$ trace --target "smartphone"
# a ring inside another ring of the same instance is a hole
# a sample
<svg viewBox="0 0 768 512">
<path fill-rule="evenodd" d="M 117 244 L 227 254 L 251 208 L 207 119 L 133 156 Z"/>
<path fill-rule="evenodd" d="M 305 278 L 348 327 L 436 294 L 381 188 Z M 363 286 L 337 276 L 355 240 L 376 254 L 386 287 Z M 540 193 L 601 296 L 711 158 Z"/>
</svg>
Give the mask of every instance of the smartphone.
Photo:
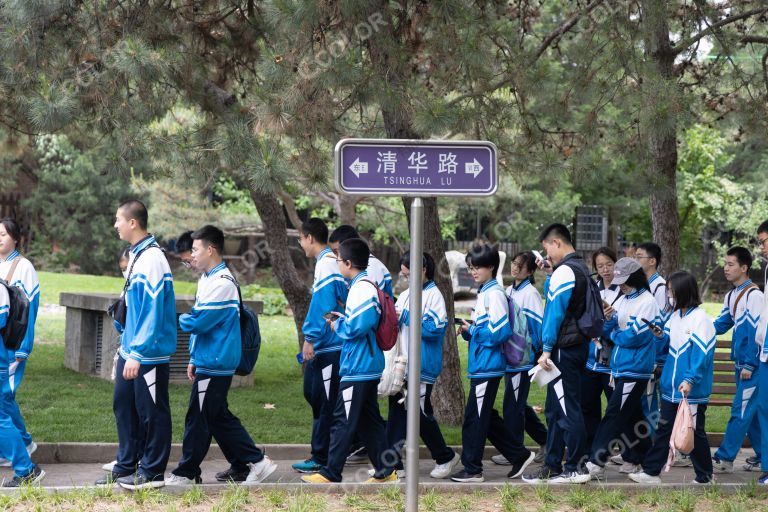
<svg viewBox="0 0 768 512">
<path fill-rule="evenodd" d="M 657 331 L 655 332 L 661 331 L 661 327 L 657 326 L 648 320 L 644 318 L 641 317 L 641 321 L 642 321 L 653 331 Z"/>
<path fill-rule="evenodd" d="M 474 322 L 471 320 L 467 320 L 459 318 L 455 318 L 453 322 L 457 325 L 463 325 L 463 322 L 466 322 L 471 325 Z"/>
<path fill-rule="evenodd" d="M 536 259 L 536 263 L 543 262 L 543 266 L 544 268 L 548 268 L 550 267 L 550 263 L 544 258 L 540 252 L 536 250 L 532 250 L 531 252 L 533 253 Z"/>
<path fill-rule="evenodd" d="M 611 307 L 610 303 L 609 305 L 605 300 L 602 300 L 602 304 L 604 309 L 607 309 Z"/>
<path fill-rule="evenodd" d="M 324 318 L 329 321 L 333 321 L 338 317 L 334 314 L 335 313 L 331 311 L 324 314 L 323 317 Z"/>
</svg>

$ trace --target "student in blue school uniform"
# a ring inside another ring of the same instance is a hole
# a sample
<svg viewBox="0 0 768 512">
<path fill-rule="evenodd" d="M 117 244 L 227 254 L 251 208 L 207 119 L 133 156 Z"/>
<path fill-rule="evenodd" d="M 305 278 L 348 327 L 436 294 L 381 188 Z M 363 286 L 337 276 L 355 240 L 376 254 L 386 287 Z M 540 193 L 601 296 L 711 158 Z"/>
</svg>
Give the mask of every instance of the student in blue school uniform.
<svg viewBox="0 0 768 512">
<path fill-rule="evenodd" d="M 662 395 L 660 417 L 653 445 L 642 460 L 642 470 L 628 475 L 630 479 L 638 483 L 657 485 L 661 483 L 660 474 L 668 458 L 670 439 L 679 404 L 683 397 L 687 398 L 694 421 L 694 447 L 690 457 L 695 473 L 695 482 L 701 484 L 711 483 L 713 479 L 712 459 L 705 427 L 705 416 L 712 387 L 716 338 L 713 322 L 702 308 L 698 287 L 694 276 L 687 272 L 677 272 L 671 275 L 667 283 L 668 298 L 672 312 L 663 330 L 654 329 L 654 334 L 663 339 L 669 345 L 669 354 L 660 379 L 660 387 Z"/>
<path fill-rule="evenodd" d="M 604 468 L 616 440 L 621 440 L 625 464 L 631 466 L 626 472 L 635 472 L 651 444 L 649 429 L 642 410 L 641 399 L 654 368 L 656 351 L 656 338 L 651 327 L 661 325 L 661 313 L 650 291 L 646 277 L 638 261 L 632 258 L 622 258 L 616 263 L 612 284 L 619 286 L 622 294 L 619 300 L 605 309 L 604 339 L 612 343 L 610 366 L 614 391 L 608 401 L 605 413 L 598 427 L 593 443 L 590 448 L 590 460 L 585 464 L 592 479 L 602 479 L 605 474 Z"/>
<path fill-rule="evenodd" d="M 590 340 L 586 370 L 583 375 L 582 384 L 582 395 L 581 402 L 586 430 L 586 448 L 590 449 L 602 417 L 602 395 L 609 401 L 612 393 L 610 359 L 612 343 L 610 339 Z M 616 252 L 607 247 L 600 247 L 592 256 L 592 269 L 598 273 L 598 286 L 602 300 L 610 306 L 614 306 L 622 295 L 619 284 L 613 282 L 614 276 L 614 268 L 617 258 Z"/>
<path fill-rule="evenodd" d="M 169 456 L 172 432 L 168 389 L 170 356 L 176 351 L 177 323 L 172 274 L 164 253 L 148 230 L 148 213 L 144 204 L 137 200 L 130 200 L 121 204 L 116 211 L 114 226 L 120 239 L 131 244 L 128 284 L 124 297 L 126 308 L 125 324 L 115 321 L 116 327 L 121 334 L 119 356 L 117 361 L 113 405 L 118 435 L 117 463 L 106 476 L 96 481 L 96 485 L 110 485 L 116 481 L 121 487 L 132 490 L 165 486 L 164 474 Z"/>
<path fill-rule="evenodd" d="M 311 407 L 313 418 L 311 444 L 311 456 L 307 459 L 293 464 L 292 468 L 301 473 L 309 473 L 318 471 L 327 464 L 331 425 L 333 421 L 333 411 L 336 404 L 339 384 L 339 367 L 342 339 L 331 330 L 325 318 L 331 312 L 343 313 L 348 291 L 346 281 L 339 271 L 339 267 L 335 256 L 328 245 L 328 227 L 320 218 L 310 218 L 301 225 L 299 242 L 307 257 L 315 259 L 314 279 L 310 304 L 302 329 L 305 339 L 302 352 L 303 359 L 306 363 L 304 373 L 304 386 L 305 398 Z"/>
<path fill-rule="evenodd" d="M 213 438 L 230 464 L 229 469 L 215 476 L 220 481 L 232 481 L 253 484 L 262 482 L 278 468 L 256 445 L 237 417 L 229 411 L 227 399 L 233 376 L 239 364 L 242 350 L 240 322 L 240 295 L 236 281 L 223 261 L 224 233 L 214 226 L 208 225 L 192 233 L 193 244 L 191 254 L 194 266 L 202 272 L 198 285 L 195 302 L 189 313 L 179 315 L 180 330 L 190 333 L 190 358 L 186 374 L 193 383 L 185 423 L 181 461 L 164 483 L 170 486 L 186 486 L 202 483 L 201 466 Z"/>
<path fill-rule="evenodd" d="M 544 229 L 540 237 L 541 244 L 547 255 L 547 259 L 539 261 L 539 265 L 548 275 L 544 288 L 547 299 L 543 315 L 542 336 L 543 352 L 537 363 L 545 369 L 551 368 L 551 361 L 561 371 L 560 375 L 548 384 L 546 410 L 549 429 L 545 464 L 535 473 L 524 475 L 523 480 L 528 483 L 580 484 L 591 480 L 583 461 L 586 451 L 586 432 L 581 403 L 582 392 L 581 387 L 588 357 L 589 339 L 581 333 L 577 321 L 586 311 L 587 290 L 590 285 L 590 272 L 583 260 L 574 249 L 570 232 L 563 224 L 551 224 Z M 567 446 L 567 460 L 563 463 Z"/>
<path fill-rule="evenodd" d="M 38 277 L 33 264 L 19 253 L 18 248 L 21 237 L 20 227 L 14 219 L 10 218 L 0 219 L 0 278 L 5 279 L 7 283 L 21 289 L 29 302 L 29 314 L 27 332 L 18 349 L 8 351 L 9 366 L 8 371 L 8 379 L 4 384 L 2 390 L 9 402 L 9 412 L 14 424 L 18 430 L 30 456 L 38 448 L 27 429 L 20 410 L 16 400 L 16 395 L 21 385 L 29 358 L 34 347 L 35 326 L 40 304 L 40 286 Z M 0 467 L 10 467 L 10 461 L 5 460 Z"/>
<path fill-rule="evenodd" d="M 646 242 L 638 246 L 635 257 L 640 263 L 647 277 L 652 295 L 653 295 L 662 314 L 662 320 L 665 324 L 671 314 L 671 309 L 668 304 L 668 298 L 666 280 L 659 274 L 658 269 L 662 262 L 662 251 L 659 245 L 653 242 Z M 663 341 L 657 341 L 656 368 L 646 391 L 643 401 L 644 412 L 653 431 L 655 431 L 659 416 L 659 379 L 667 357 L 668 347 Z M 690 461 L 685 457 L 676 461 L 676 466 L 690 466 Z"/>
<path fill-rule="evenodd" d="M 373 280 L 379 287 L 383 291 L 394 299 L 391 274 L 385 265 L 371 253 L 369 257 L 368 264 L 366 271 L 369 279 Z M 340 225 L 329 235 L 329 245 L 334 254 L 338 257 L 339 246 L 344 241 L 352 238 L 361 239 L 357 230 L 351 225 Z M 368 454 L 362 444 L 362 442 L 358 435 L 354 435 L 349 456 L 346 462 L 349 465 L 366 464 L 370 463 Z"/>
<path fill-rule="evenodd" d="M 768 266 L 766 266 L 764 277 L 764 290 L 763 303 L 756 331 L 755 340 L 760 348 L 758 378 L 758 387 L 768 391 L 768 346 L 765 342 L 768 337 Z M 759 485 L 768 485 L 768 435 L 761 435 L 761 459 L 760 468 L 762 473 L 758 480 Z M 768 219 L 758 226 L 756 231 L 757 237 L 757 246 L 763 258 L 768 260 Z M 759 401 L 757 414 L 762 434 L 768 432 L 768 400 L 763 399 Z"/>
<path fill-rule="evenodd" d="M 755 341 L 755 336 L 763 302 L 763 294 L 749 277 L 749 270 L 752 266 L 753 258 L 749 250 L 743 247 L 732 247 L 726 254 L 724 268 L 725 277 L 735 287 L 725 295 L 723 310 L 714 322 L 716 334 L 720 335 L 732 329 L 731 358 L 734 364 L 736 387 L 731 413 L 721 445 L 713 456 L 713 467 L 716 472 L 728 473 L 733 472 L 733 463 L 742 445 L 745 435 L 749 436 L 751 446 L 755 448 L 755 456 L 747 459 L 747 470 L 759 466 L 761 457 L 761 434 L 759 420 L 756 414 L 760 398 L 758 382 L 759 358 L 760 348 Z"/>
<path fill-rule="evenodd" d="M 444 334 L 448 324 L 447 313 L 444 298 L 434 282 L 436 266 L 433 258 L 426 251 L 423 255 L 423 272 L 422 313 L 420 317 L 422 328 L 421 340 L 420 429 L 421 439 L 429 450 L 435 465 L 429 475 L 436 479 L 444 479 L 450 476 L 460 460 L 460 456 L 447 446 L 438 423 L 433 414 L 431 399 L 433 387 L 442 370 Z M 389 413 L 386 425 L 387 443 L 393 450 L 396 471 L 403 471 L 402 452 L 406 440 L 407 416 L 405 404 L 406 397 L 405 389 L 401 392 L 389 397 Z M 407 355 L 410 342 L 409 325 L 414 320 L 410 308 L 410 290 L 405 290 L 399 296 L 395 306 L 398 316 L 399 337 L 402 353 Z M 410 273 L 410 252 L 406 252 L 400 259 L 401 274 L 407 280 Z"/>
<path fill-rule="evenodd" d="M 14 396 L 23 377 L 27 359 L 32 351 L 34 336 L 34 325 L 39 305 L 39 284 L 34 268 L 29 260 L 21 256 L 17 249 L 21 237 L 19 226 L 13 219 L 5 218 L 0 221 L 0 277 L 11 285 L 20 288 L 30 301 L 29 320 L 27 332 L 18 349 L 6 349 L 0 336 L 0 386 L 2 393 L 0 400 L 0 455 L 4 460 L 3 466 L 12 467 L 14 472 L 13 479 L 3 480 L 2 487 L 16 487 L 40 482 L 45 477 L 45 472 L 31 461 L 30 456 L 36 446 L 26 428 Z M 0 287 L 0 330 L 6 326 L 8 319 L 10 302 L 8 292 L 5 287 Z"/>
<path fill-rule="evenodd" d="M 495 400 L 501 380 L 506 371 L 506 361 L 502 345 L 512 336 L 507 298 L 502 287 L 495 279 L 500 263 L 498 249 L 485 244 L 473 246 L 466 256 L 467 264 L 475 282 L 481 285 L 470 323 L 464 320 L 457 332 L 468 342 L 468 364 L 467 368 L 470 385 L 462 430 L 462 449 L 461 462 L 464 468 L 451 477 L 452 481 L 464 483 L 484 482 L 482 459 L 487 438 L 512 465 L 507 477 L 518 478 L 535 457 L 534 453 L 526 449 L 519 437 L 512 434 L 494 407 Z"/>
<path fill-rule="evenodd" d="M 508 365 L 506 370 L 503 417 L 508 429 L 516 437 L 516 442 L 523 443 L 525 432 L 540 446 L 533 463 L 542 463 L 546 455 L 546 447 L 547 429 L 527 401 L 530 388 L 530 379 L 528 372 L 535 364 L 542 349 L 541 342 L 541 330 L 543 311 L 543 301 L 535 286 L 534 274 L 537 267 L 534 254 L 528 250 L 514 255 L 511 264 L 511 274 L 514 283 L 506 289 L 506 293 L 522 311 L 525 317 L 527 330 L 532 340 L 531 359 L 514 368 Z M 501 465 L 510 465 L 503 455 L 499 454 L 491 457 L 492 462 Z"/>
<path fill-rule="evenodd" d="M 346 240 L 339 245 L 338 263 L 340 272 L 350 283 L 344 314 L 333 313 L 334 321 L 329 320 L 330 327 L 342 340 L 341 363 L 339 374 L 341 378 L 335 409 L 327 464 L 316 473 L 303 476 L 301 480 L 308 483 L 323 484 L 342 481 L 342 473 L 353 437 L 357 432 L 376 471 L 367 483 L 380 483 L 398 481 L 391 459 L 385 455 L 386 446 L 385 425 L 380 413 L 377 396 L 378 386 L 384 366 L 384 356 L 376 341 L 376 331 L 381 315 L 381 308 L 376 287 L 369 278 L 366 269 L 368 265 L 370 251 L 365 241 L 355 238 Z"/>
</svg>

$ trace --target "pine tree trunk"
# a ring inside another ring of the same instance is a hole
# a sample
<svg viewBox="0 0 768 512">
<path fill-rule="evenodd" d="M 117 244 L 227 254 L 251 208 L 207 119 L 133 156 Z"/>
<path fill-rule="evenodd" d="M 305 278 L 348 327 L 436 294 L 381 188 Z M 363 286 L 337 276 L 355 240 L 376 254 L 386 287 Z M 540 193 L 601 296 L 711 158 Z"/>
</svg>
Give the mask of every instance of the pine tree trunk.
<svg viewBox="0 0 768 512">
<path fill-rule="evenodd" d="M 262 222 L 268 246 L 272 269 L 293 312 L 293 318 L 297 328 L 299 349 L 302 345 L 304 340 L 301 328 L 309 308 L 310 296 L 309 290 L 300 277 L 290 256 L 286 222 L 283 208 L 275 195 L 251 190 L 251 196 Z"/>
<path fill-rule="evenodd" d="M 356 226 L 356 206 L 359 201 L 358 197 L 343 194 L 339 194 L 337 202 L 338 207 L 337 210 L 339 217 L 340 224 Z"/>
<path fill-rule="evenodd" d="M 646 132 L 648 155 L 648 170 L 651 176 L 651 194 L 650 201 L 654 239 L 662 249 L 662 270 L 667 274 L 677 270 L 679 265 L 679 220 L 677 204 L 676 176 L 677 156 L 677 120 L 674 105 L 675 99 L 669 97 L 669 91 L 676 91 L 676 82 L 674 74 L 674 63 L 675 55 L 669 37 L 669 30 L 667 4 L 664 0 L 642 0 L 646 49 L 646 55 L 650 60 L 651 65 L 639 68 L 645 71 L 643 83 L 651 91 L 649 99 L 654 102 L 668 102 L 667 108 L 657 108 L 657 104 L 650 107 L 664 113 L 664 119 L 653 119 L 646 123 Z M 658 91 L 664 91 L 663 98 Z"/>
</svg>

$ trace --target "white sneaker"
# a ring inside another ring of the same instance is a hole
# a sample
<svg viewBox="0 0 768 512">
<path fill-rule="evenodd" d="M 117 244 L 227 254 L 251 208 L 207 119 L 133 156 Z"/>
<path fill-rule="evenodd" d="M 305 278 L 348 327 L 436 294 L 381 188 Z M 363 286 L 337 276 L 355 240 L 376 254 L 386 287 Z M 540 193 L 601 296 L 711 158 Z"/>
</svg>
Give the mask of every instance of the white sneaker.
<svg viewBox="0 0 768 512">
<path fill-rule="evenodd" d="M 621 466 L 618 473 L 627 474 L 635 473 L 641 470 L 640 466 L 638 465 L 627 462 L 626 462 L 621 465 Z"/>
<path fill-rule="evenodd" d="M 118 461 L 114 460 L 109 463 L 107 463 L 102 466 L 102 470 L 106 472 L 112 472 L 117 462 Z"/>
<path fill-rule="evenodd" d="M 33 440 L 26 448 L 28 455 L 31 456 L 38 448 L 37 444 Z M 11 467 L 13 463 L 9 460 L 4 458 L 0 458 L 0 467 Z"/>
<path fill-rule="evenodd" d="M 583 484 L 589 482 L 592 478 L 588 472 L 584 471 L 574 471 L 570 472 L 564 472 L 557 476 L 549 480 L 549 483 L 554 485 L 559 484 Z"/>
<path fill-rule="evenodd" d="M 640 484 L 651 485 L 660 485 L 662 482 L 659 476 L 653 476 L 649 475 L 642 471 L 637 472 L 629 474 L 628 477 L 633 481 Z"/>
<path fill-rule="evenodd" d="M 440 464 L 436 464 L 434 468 L 430 473 L 430 477 L 436 479 L 444 479 L 449 477 L 454 471 L 456 467 L 459 463 L 461 459 L 460 455 L 457 453 L 455 453 L 453 459 L 446 463 Z"/>
<path fill-rule="evenodd" d="M 586 468 L 591 478 L 595 480 L 600 480 L 604 479 L 605 475 L 605 469 L 602 467 L 590 461 L 586 462 Z"/>
<path fill-rule="evenodd" d="M 724 473 L 734 473 L 734 468 L 733 461 L 722 460 L 717 457 L 712 457 L 713 468 L 715 472 Z"/>
<path fill-rule="evenodd" d="M 504 455 L 498 454 L 491 457 L 491 461 L 495 464 L 504 466 L 508 466 L 512 464 L 503 456 Z"/>
<path fill-rule="evenodd" d="M 621 454 L 610 457 L 610 462 L 613 464 L 621 466 L 625 463 Z"/>
<path fill-rule="evenodd" d="M 171 473 L 170 476 L 165 479 L 165 486 L 190 486 L 196 484 L 195 480 L 181 476 Z"/>
<path fill-rule="evenodd" d="M 246 484 L 260 483 L 267 478 L 277 469 L 277 465 L 269 457 L 265 456 L 259 463 L 248 463 L 249 473 L 244 482 Z"/>
</svg>

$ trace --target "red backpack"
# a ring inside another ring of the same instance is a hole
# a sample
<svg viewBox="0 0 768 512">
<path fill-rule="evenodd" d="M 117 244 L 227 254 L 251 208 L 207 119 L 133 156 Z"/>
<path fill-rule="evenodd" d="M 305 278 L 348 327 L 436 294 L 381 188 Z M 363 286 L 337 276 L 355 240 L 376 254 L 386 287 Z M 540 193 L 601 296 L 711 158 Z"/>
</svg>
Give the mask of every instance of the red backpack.
<svg viewBox="0 0 768 512">
<path fill-rule="evenodd" d="M 387 351 L 393 348 L 396 344 L 398 337 L 398 320 L 397 315 L 392 297 L 380 289 L 376 283 L 367 279 L 362 279 L 375 287 L 381 308 L 381 313 L 378 325 L 376 331 L 376 341 L 379 348 L 383 351 Z"/>
</svg>

